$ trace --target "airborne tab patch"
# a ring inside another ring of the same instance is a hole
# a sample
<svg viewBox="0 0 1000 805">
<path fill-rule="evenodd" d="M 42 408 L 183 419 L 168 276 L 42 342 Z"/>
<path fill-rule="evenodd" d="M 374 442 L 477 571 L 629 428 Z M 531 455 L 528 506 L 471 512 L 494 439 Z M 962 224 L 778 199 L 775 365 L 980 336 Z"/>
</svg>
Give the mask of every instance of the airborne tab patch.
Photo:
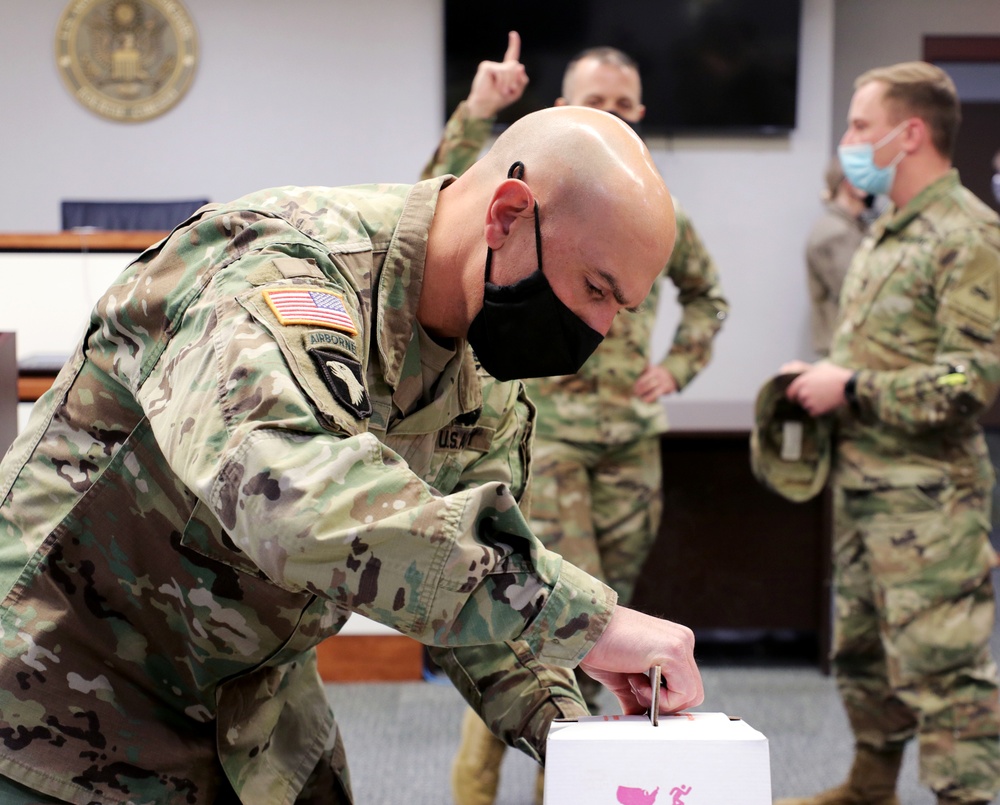
<svg viewBox="0 0 1000 805">
<path fill-rule="evenodd" d="M 344 353 L 350 360 L 359 360 L 359 348 L 354 339 L 336 332 L 331 332 L 327 330 L 311 330 L 304 335 L 304 345 L 307 350 L 318 348 L 332 349 Z"/>
<path fill-rule="evenodd" d="M 372 405 L 365 386 L 360 362 L 349 360 L 340 352 L 324 348 L 313 348 L 308 351 L 320 371 L 322 378 L 339 404 L 360 419 L 366 419 L 372 416 Z"/>
<path fill-rule="evenodd" d="M 341 295 L 329 291 L 306 288 L 280 288 L 263 291 L 264 298 L 282 325 L 308 325 L 329 328 L 354 335 L 358 332 Z"/>
</svg>

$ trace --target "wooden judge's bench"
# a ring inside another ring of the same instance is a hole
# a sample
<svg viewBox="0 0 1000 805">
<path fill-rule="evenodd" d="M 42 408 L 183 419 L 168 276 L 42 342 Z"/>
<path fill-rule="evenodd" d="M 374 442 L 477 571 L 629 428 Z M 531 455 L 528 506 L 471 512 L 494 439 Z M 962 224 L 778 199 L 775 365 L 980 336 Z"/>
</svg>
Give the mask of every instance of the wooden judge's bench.
<svg viewBox="0 0 1000 805">
<path fill-rule="evenodd" d="M 0 332 L 0 456 L 13 441 L 18 431 L 17 415 L 18 397 L 18 373 L 16 351 L 16 334 L 12 332 Z"/>
<path fill-rule="evenodd" d="M 728 658 L 799 659 L 815 662 L 826 671 L 831 634 L 830 595 L 832 524 L 831 498 L 828 491 L 805 503 L 793 503 L 762 487 L 751 474 L 748 440 L 753 423 L 753 402 L 686 402 L 679 397 L 666 403 L 671 428 L 662 438 L 664 509 L 660 533 L 639 577 L 633 606 L 691 627 L 695 631 L 700 655 Z"/>
<path fill-rule="evenodd" d="M 19 368 L 18 397 L 21 402 L 33 402 L 51 385 L 55 373 L 81 336 L 91 308 L 116 275 L 138 254 L 164 236 L 164 232 L 125 231 L 121 232 L 87 231 L 68 231 L 54 233 L 0 234 L 0 274 L 5 292 L 0 298 L 0 329 L 15 332 Z"/>
</svg>

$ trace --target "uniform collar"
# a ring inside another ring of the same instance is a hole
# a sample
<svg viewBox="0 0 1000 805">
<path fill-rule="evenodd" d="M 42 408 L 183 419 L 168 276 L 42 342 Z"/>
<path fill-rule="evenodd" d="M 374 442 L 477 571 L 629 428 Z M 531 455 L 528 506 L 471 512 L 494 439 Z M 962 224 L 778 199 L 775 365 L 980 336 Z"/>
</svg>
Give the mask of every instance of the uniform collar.
<svg viewBox="0 0 1000 805">
<path fill-rule="evenodd" d="M 418 391 L 419 383 L 400 383 L 404 378 L 404 367 L 419 367 L 419 340 L 416 335 L 416 316 L 424 274 L 428 235 L 440 190 L 455 180 L 451 175 L 420 182 L 411 188 L 390 242 L 378 281 L 375 323 L 379 357 L 383 368 L 383 376 L 392 391 L 394 405 L 401 411 L 411 410 L 415 401 L 409 398 Z M 462 340 L 454 357 L 442 374 L 456 378 L 457 398 L 437 401 L 433 407 L 439 411 L 432 419 L 443 419 L 442 426 L 456 416 L 478 409 L 482 404 L 481 389 L 471 352 Z"/>
<path fill-rule="evenodd" d="M 944 175 L 927 186 L 913 198 L 900 211 L 892 207 L 880 218 L 885 232 L 896 233 L 903 230 L 917 217 L 933 204 L 959 187 L 959 177 L 957 169 L 952 168 Z"/>
</svg>

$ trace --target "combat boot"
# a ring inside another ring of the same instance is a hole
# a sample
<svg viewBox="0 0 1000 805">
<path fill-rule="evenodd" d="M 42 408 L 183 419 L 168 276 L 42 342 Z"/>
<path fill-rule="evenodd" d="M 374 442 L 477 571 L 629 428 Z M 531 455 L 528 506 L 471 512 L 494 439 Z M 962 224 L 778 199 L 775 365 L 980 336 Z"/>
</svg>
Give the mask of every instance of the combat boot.
<svg viewBox="0 0 1000 805">
<path fill-rule="evenodd" d="M 499 784 L 500 769 L 506 745 L 489 730 L 479 716 L 472 709 L 467 709 L 462 722 L 460 744 L 452 765 L 451 782 L 455 805 L 493 805 Z"/>
<path fill-rule="evenodd" d="M 858 745 L 853 763 L 846 782 L 837 787 L 809 797 L 776 800 L 774 805 L 900 805 L 895 789 L 903 754 L 901 749 L 879 751 Z"/>
</svg>

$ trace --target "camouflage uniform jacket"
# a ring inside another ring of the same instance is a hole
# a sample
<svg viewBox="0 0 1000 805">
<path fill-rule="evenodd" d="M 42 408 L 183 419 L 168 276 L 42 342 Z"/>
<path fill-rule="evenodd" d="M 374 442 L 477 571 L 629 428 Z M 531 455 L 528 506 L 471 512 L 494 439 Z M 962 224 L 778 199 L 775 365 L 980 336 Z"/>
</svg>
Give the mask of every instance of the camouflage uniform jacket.
<svg viewBox="0 0 1000 805">
<path fill-rule="evenodd" d="M 322 752 L 333 722 L 311 649 L 356 611 L 428 643 L 446 646 L 524 639 L 544 661 L 573 665 L 590 649 L 609 619 L 615 596 L 608 588 L 539 546 L 516 503 L 525 485 L 531 413 L 520 386 L 481 375 L 463 341 L 429 385 L 415 330 L 427 235 L 441 180 L 406 186 L 274 189 L 202 211 L 128 267 L 97 304 L 83 342 L 0 466 L 0 580 L 4 595 L 0 608 L 0 774 L 71 802 L 212 803 L 223 769 L 244 802 L 291 803 Z"/>
<path fill-rule="evenodd" d="M 949 479 L 954 483 L 991 481 L 992 472 L 977 417 L 994 399 L 1000 384 L 1000 226 L 997 215 L 961 185 L 954 170 L 925 188 L 901 210 L 890 208 L 875 222 L 854 258 L 842 291 L 840 317 L 830 355 L 831 362 L 857 370 L 857 410 L 842 409 L 838 441 L 836 478 L 845 488 L 912 487 L 937 484 Z"/>
<path fill-rule="evenodd" d="M 635 313 L 619 313 L 605 339 L 577 374 L 526 381 L 529 396 L 538 408 L 537 434 L 547 438 L 576 442 L 618 444 L 664 432 L 667 428 L 667 416 L 660 401 L 644 402 L 633 394 L 633 384 L 651 361 L 651 340 L 658 302 L 660 283 L 655 283 L 650 293 Z M 682 312 L 670 349 L 661 364 L 674 378 L 681 390 L 710 362 L 713 340 L 730 310 L 721 290 L 717 268 L 687 216 L 675 200 L 677 232 L 676 244 L 662 276 L 675 284 Z M 470 118 L 463 101 L 448 122 L 441 143 L 422 175 L 462 174 L 477 159 L 489 133 L 490 121 Z"/>
</svg>

